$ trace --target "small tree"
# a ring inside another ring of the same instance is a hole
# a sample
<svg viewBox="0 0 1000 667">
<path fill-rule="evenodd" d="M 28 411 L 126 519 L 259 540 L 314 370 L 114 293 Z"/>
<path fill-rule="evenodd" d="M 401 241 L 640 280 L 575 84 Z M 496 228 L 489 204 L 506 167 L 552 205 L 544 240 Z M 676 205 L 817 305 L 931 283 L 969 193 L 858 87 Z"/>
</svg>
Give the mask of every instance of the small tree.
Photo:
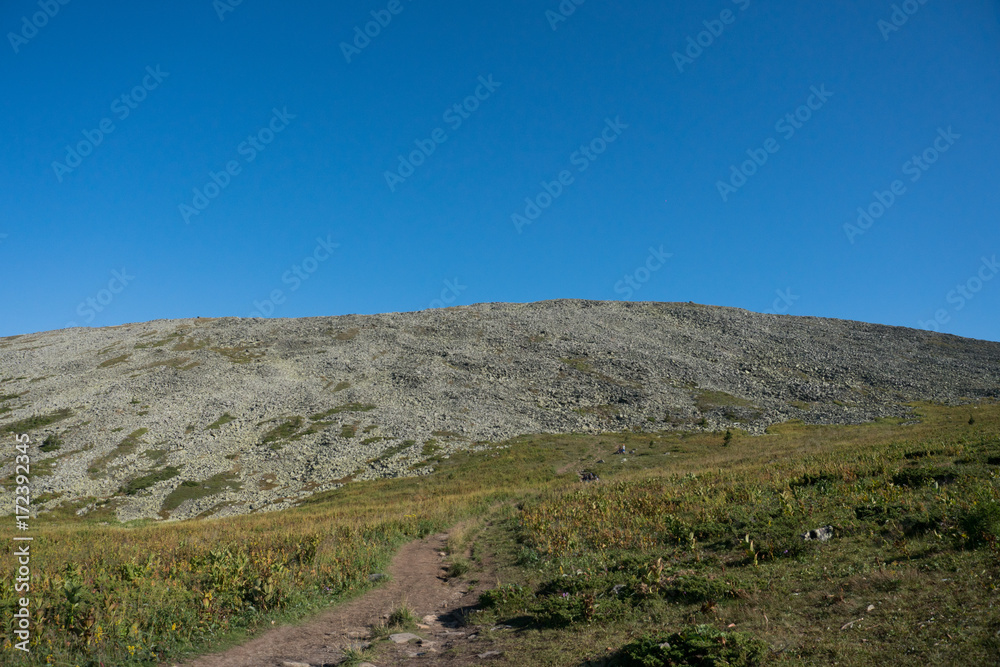
<svg viewBox="0 0 1000 667">
<path fill-rule="evenodd" d="M 728 446 L 731 442 L 733 438 L 733 434 L 732 434 L 731 430 L 727 429 L 725 433 L 723 445 L 724 443 L 724 446 Z"/>
</svg>

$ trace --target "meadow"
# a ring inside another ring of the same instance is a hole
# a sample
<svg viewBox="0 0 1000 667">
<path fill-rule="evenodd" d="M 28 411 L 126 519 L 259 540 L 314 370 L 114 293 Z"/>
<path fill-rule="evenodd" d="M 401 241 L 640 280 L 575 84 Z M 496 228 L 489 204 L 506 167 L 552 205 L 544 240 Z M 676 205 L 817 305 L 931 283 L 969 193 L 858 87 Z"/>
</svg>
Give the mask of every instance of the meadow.
<svg viewBox="0 0 1000 667">
<path fill-rule="evenodd" d="M 354 483 L 310 498 L 292 510 L 222 519 L 117 524 L 108 512 L 76 517 L 71 511 L 46 513 L 33 520 L 31 654 L 12 646 L 15 593 L 11 576 L 0 580 L 5 638 L 0 663 L 16 665 L 152 665 L 239 643 L 273 622 L 296 622 L 367 590 L 401 544 L 462 522 L 463 530 L 453 534 L 452 574 L 491 585 L 465 620 L 504 652 L 495 664 L 516 664 L 528 654 L 535 665 L 1000 664 L 1000 403 L 984 402 L 962 406 L 914 405 L 914 417 L 852 426 L 774 425 L 764 436 L 697 432 L 526 435 L 481 451 L 443 455 L 432 447 L 424 448 L 437 469 L 429 476 Z M 0 549 L 0 568 L 8 574 L 17 570 L 11 541 Z M 830 540 L 803 540 L 803 533 L 832 525 Z M 600 481 L 581 482 L 578 472 L 595 472 Z M 378 642 L 367 655 L 377 663 Z"/>
</svg>

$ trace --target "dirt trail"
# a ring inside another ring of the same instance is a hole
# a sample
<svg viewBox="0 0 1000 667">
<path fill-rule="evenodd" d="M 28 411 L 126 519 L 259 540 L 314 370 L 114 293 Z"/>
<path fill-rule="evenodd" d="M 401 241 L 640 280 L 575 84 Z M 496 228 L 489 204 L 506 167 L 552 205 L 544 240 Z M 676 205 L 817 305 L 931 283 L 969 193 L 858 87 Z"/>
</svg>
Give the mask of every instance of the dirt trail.
<svg viewBox="0 0 1000 667">
<path fill-rule="evenodd" d="M 389 567 L 390 582 L 350 602 L 326 612 L 300 625 L 277 627 L 246 643 L 223 652 L 206 656 L 184 663 L 184 667 L 325 667 L 336 665 L 344 657 L 344 648 L 358 648 L 367 645 L 371 627 L 405 602 L 422 621 L 415 632 L 423 641 L 398 644 L 388 641 L 380 641 L 377 656 L 371 660 L 380 667 L 403 665 L 418 662 L 423 665 L 464 665 L 484 660 L 475 656 L 491 650 L 485 641 L 476 641 L 475 629 L 455 627 L 451 614 L 476 603 L 479 595 L 462 582 L 447 579 L 444 552 L 448 535 L 443 533 L 409 543 L 400 550 Z"/>
</svg>

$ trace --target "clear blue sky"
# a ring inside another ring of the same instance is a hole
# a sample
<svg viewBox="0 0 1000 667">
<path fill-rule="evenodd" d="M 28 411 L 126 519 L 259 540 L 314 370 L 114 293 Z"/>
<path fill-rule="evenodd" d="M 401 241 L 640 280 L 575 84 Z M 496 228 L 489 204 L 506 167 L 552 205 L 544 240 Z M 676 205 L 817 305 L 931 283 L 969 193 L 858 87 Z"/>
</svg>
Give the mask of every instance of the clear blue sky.
<svg viewBox="0 0 1000 667">
<path fill-rule="evenodd" d="M 1000 187 L 1000 2 L 981 0 L 900 3 L 852 0 L 833 3 L 733 1 L 673 2 L 590 0 L 544 1 L 437 3 L 426 0 L 274 3 L 261 0 L 99 4 L 60 0 L 11 0 L 0 5 L 0 116 L 3 122 L 0 162 L 0 335 L 168 318 L 265 315 L 289 317 L 418 310 L 446 304 L 567 298 L 683 301 L 928 328 L 1000 341 Z M 858 224 L 859 206 L 874 215 Z"/>
</svg>

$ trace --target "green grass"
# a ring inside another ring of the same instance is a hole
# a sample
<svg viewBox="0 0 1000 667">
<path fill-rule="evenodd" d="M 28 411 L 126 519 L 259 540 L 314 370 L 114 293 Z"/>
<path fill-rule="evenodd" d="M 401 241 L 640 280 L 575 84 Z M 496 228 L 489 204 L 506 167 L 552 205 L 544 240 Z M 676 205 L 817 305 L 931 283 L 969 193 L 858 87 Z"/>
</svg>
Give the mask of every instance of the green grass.
<svg viewBox="0 0 1000 667">
<path fill-rule="evenodd" d="M 177 338 L 184 335 L 178 332 L 174 332 L 166 337 L 158 340 L 145 343 L 139 343 L 135 345 L 135 349 L 142 349 L 162 347 L 172 342 Z"/>
<path fill-rule="evenodd" d="M 371 404 L 353 403 L 347 403 L 310 416 L 309 419 L 313 421 L 320 421 L 328 418 L 336 414 L 347 412 L 365 412 L 374 410 L 376 406 Z"/>
<path fill-rule="evenodd" d="M 331 335 L 335 340 L 347 342 L 353 340 L 361 330 L 358 328 L 349 328 L 344 330 L 335 330 L 331 329 L 326 331 L 327 335 Z"/>
<path fill-rule="evenodd" d="M 699 411 L 704 412 L 710 411 L 718 408 L 731 407 L 752 407 L 753 405 L 750 401 L 732 395 L 722 391 L 710 390 L 702 390 L 697 393 L 695 400 L 695 406 Z"/>
<path fill-rule="evenodd" d="M 523 436 L 483 452 L 453 452 L 431 475 L 353 483 L 305 499 L 294 509 L 217 520 L 117 525 L 112 498 L 81 519 L 73 514 L 74 502 L 38 518 L 32 563 L 40 574 L 31 591 L 46 617 L 34 627 L 41 649 L 24 663 L 87 664 L 131 665 L 180 662 L 191 654 L 220 649 L 281 622 L 293 622 L 364 591 L 400 543 L 470 521 L 477 526 L 449 539 L 449 552 L 465 576 L 491 582 L 480 609 L 466 619 L 500 656 L 491 665 L 670 664 L 878 665 L 995 664 L 1000 647 L 1000 617 L 996 605 L 1000 573 L 1000 405 L 985 403 L 972 407 L 918 406 L 919 424 L 888 420 L 857 426 L 777 425 L 758 438 L 742 435 L 724 448 L 721 433 L 632 433 Z M 835 537 L 826 543 L 802 541 L 801 533 L 830 523 Z M 73 616 L 62 585 L 81 584 L 81 613 Z M 0 578 L 0 606 L 12 606 L 15 590 Z M 575 473 L 584 468 L 598 472 L 601 482 L 582 484 Z M 0 569 L 11 571 L 16 561 L 12 553 L 0 553 Z M 609 456 L 619 443 L 638 453 L 624 457 Z M 212 491 L 202 482 L 181 487 L 188 493 Z M 219 490 L 234 479 L 220 478 L 213 483 Z"/>
<path fill-rule="evenodd" d="M 210 347 L 209 349 L 225 357 L 235 364 L 245 364 L 259 359 L 265 356 L 265 351 L 254 345 L 246 346 L 234 346 L 228 347 L 222 346 Z"/>
<path fill-rule="evenodd" d="M 412 440 L 406 440 L 398 444 L 392 446 L 381 452 L 376 458 L 369 459 L 368 463 L 370 464 L 384 461 L 410 448 L 416 444 L 416 442 Z"/>
<path fill-rule="evenodd" d="M 144 455 L 154 462 L 159 462 L 163 460 L 167 455 L 170 451 L 163 449 L 148 449 L 143 452 Z"/>
<path fill-rule="evenodd" d="M 121 456 L 125 456 L 135 451 L 143 436 L 148 432 L 148 428 L 141 428 L 134 431 L 127 436 L 110 452 L 92 461 L 88 467 L 88 472 L 92 477 L 106 472 L 109 464 L 117 458 Z"/>
<path fill-rule="evenodd" d="M 57 435 L 51 435 L 46 437 L 41 446 L 39 447 L 40 451 L 47 453 L 57 451 L 64 444 L 62 439 Z"/>
<path fill-rule="evenodd" d="M 635 383 L 614 378 L 594 369 L 590 360 L 584 357 L 565 357 L 560 359 L 563 363 L 577 371 L 591 376 L 604 382 L 616 385 L 636 388 L 640 388 Z"/>
<path fill-rule="evenodd" d="M 228 489 L 238 490 L 242 487 L 238 480 L 238 475 L 232 472 L 226 472 L 217 474 L 204 481 L 185 480 L 165 498 L 161 511 L 161 516 L 167 516 L 184 502 L 188 500 L 197 499 L 220 493 Z"/>
<path fill-rule="evenodd" d="M 209 430 L 213 430 L 218 428 L 230 422 L 235 421 L 235 418 L 231 416 L 227 411 L 214 422 L 206 427 L 208 431 Z"/>
<path fill-rule="evenodd" d="M 127 353 L 101 362 L 98 366 L 100 368 L 106 368 L 125 362 L 132 354 Z"/>
<path fill-rule="evenodd" d="M 167 467 L 147 474 L 134 479 L 121 487 L 120 492 L 126 495 L 133 495 L 152 486 L 158 482 L 170 479 L 179 474 L 179 469 L 173 466 L 167 466 Z"/>
<path fill-rule="evenodd" d="M 593 370 L 592 366 L 589 361 L 584 358 L 576 358 L 578 357 L 571 358 L 568 357 L 559 359 L 567 365 L 582 373 L 591 373 Z"/>
<path fill-rule="evenodd" d="M 193 351 L 203 349 L 209 346 L 209 340 L 204 340 L 181 338 L 179 342 L 171 348 L 175 351 Z"/>
<path fill-rule="evenodd" d="M 45 427 L 62 420 L 70 417 L 74 414 L 70 408 L 64 408 L 44 415 L 38 415 L 4 425 L 0 425 L 0 435 L 11 433 L 16 434 L 27 433 Z"/>
<path fill-rule="evenodd" d="M 292 437 L 304 423 L 304 419 L 300 416 L 293 416 L 267 432 L 262 439 L 263 444 L 277 443 L 283 440 L 286 440 Z"/>
</svg>

